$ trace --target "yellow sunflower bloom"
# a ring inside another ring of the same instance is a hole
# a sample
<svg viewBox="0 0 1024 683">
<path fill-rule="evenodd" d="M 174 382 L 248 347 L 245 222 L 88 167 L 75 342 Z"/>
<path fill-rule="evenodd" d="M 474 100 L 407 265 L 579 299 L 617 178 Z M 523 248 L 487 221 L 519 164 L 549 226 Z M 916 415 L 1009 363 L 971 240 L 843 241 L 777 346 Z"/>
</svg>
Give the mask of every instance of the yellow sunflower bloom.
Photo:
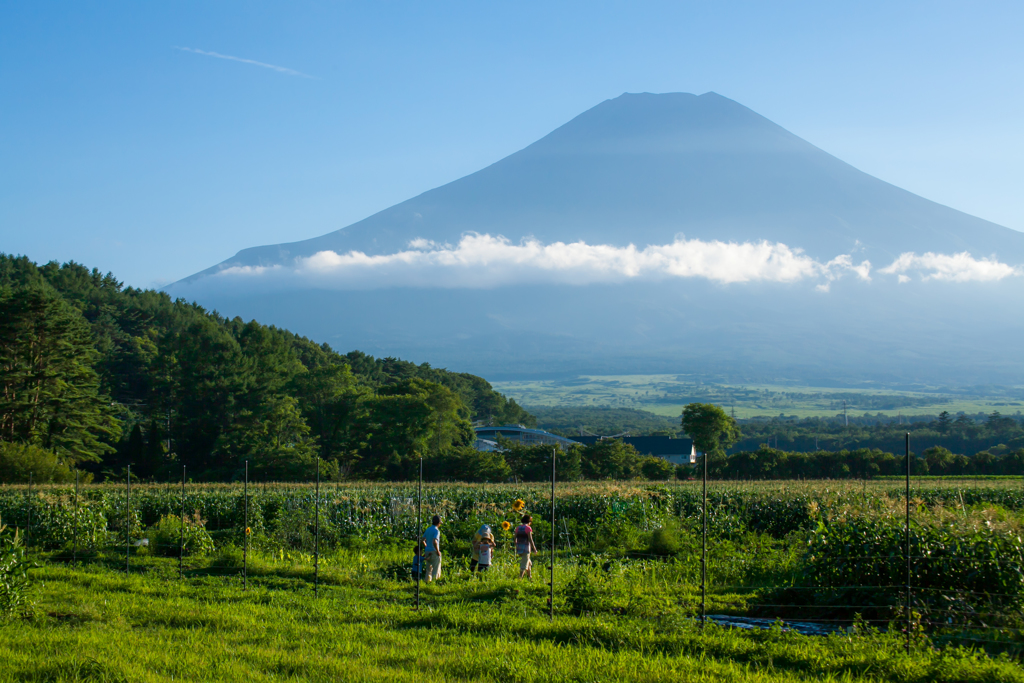
<svg viewBox="0 0 1024 683">
<path fill-rule="evenodd" d="M 251 535 L 251 528 L 247 527 L 245 530 L 245 534 L 247 535 Z"/>
<path fill-rule="evenodd" d="M 503 521 L 501 527 L 503 531 L 507 531 L 511 529 L 511 523 L 507 521 Z"/>
<path fill-rule="evenodd" d="M 513 505 L 513 510 L 517 512 L 522 511 L 525 506 L 525 501 L 521 500 L 522 499 L 517 499 Z"/>
</svg>

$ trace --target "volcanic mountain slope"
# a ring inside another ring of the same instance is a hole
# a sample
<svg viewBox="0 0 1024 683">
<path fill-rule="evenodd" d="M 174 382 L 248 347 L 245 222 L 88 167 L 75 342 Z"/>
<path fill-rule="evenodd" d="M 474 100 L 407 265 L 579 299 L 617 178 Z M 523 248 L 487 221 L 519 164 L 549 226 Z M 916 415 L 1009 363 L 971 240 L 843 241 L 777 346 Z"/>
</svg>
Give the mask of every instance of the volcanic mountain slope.
<svg viewBox="0 0 1024 683">
<path fill-rule="evenodd" d="M 681 232 L 685 237 L 743 242 L 767 239 L 803 249 L 822 259 L 863 247 L 868 258 L 889 262 L 905 251 L 954 253 L 966 250 L 977 256 L 997 255 L 1004 260 L 1024 263 L 1024 235 L 922 198 L 855 169 L 736 102 L 715 94 L 627 94 L 601 103 L 526 148 L 482 170 L 394 206 L 338 231 L 304 241 L 246 249 L 202 275 L 235 265 L 272 265 L 324 251 L 384 254 L 405 250 L 415 238 L 454 244 L 467 231 L 504 236 L 513 240 L 530 235 L 546 242 L 583 240 L 592 244 L 664 244 Z"/>
<path fill-rule="evenodd" d="M 169 287 L 170 292 L 221 310 L 287 326 L 338 346 L 448 363 L 491 374 L 553 371 L 687 371 L 695 369 L 777 375 L 924 378 L 957 358 L 955 372 L 969 382 L 979 373 L 1024 373 L 1004 343 L 1019 332 L 1017 316 L 1008 312 L 1021 301 L 1024 234 L 926 200 L 853 168 L 739 104 L 716 94 L 626 94 L 599 104 L 528 147 L 480 171 L 406 201 L 333 233 L 305 241 L 246 249 L 226 261 Z"/>
</svg>

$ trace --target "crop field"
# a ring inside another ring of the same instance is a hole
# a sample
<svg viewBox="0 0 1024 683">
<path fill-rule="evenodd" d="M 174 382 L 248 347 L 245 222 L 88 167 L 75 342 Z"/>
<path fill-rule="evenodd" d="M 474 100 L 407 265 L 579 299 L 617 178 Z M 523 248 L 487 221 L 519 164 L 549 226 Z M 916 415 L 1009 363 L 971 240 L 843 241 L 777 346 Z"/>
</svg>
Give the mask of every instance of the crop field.
<svg viewBox="0 0 1024 683">
<path fill-rule="evenodd" d="M 996 410 L 1010 415 L 1024 409 L 1024 388 L 991 388 L 966 391 L 924 387 L 916 391 L 876 388 L 834 388 L 791 386 L 781 384 L 741 385 L 706 383 L 684 375 L 620 375 L 615 376 L 584 376 L 568 379 L 493 382 L 494 388 L 525 406 L 567 406 L 585 407 L 608 406 L 641 409 L 663 416 L 678 418 L 684 405 L 693 402 L 711 402 L 735 411 L 736 418 L 767 416 L 827 417 L 842 413 L 844 399 L 851 414 L 935 415 L 944 410 L 954 414 L 962 410 L 968 414 L 987 413 Z"/>
<path fill-rule="evenodd" d="M 553 528 L 550 485 L 424 484 L 421 502 L 415 485 L 351 483 L 312 485 L 250 484 L 248 503 L 240 485 L 185 485 L 152 485 L 132 486 L 129 508 L 125 486 L 68 486 L 0 488 L 0 519 L 26 541 L 32 563 L 24 599 L 0 630 L 0 681 L 9 680 L 739 680 L 1024 681 L 1016 662 L 1024 642 L 1024 544 L 1021 540 L 1024 488 L 1020 479 L 928 480 L 916 482 L 911 494 L 909 594 L 904 521 L 906 505 L 901 482 L 790 482 L 708 483 L 706 577 L 702 591 L 702 499 L 700 483 L 573 483 L 556 486 Z M 432 513 L 442 515 L 443 576 L 437 583 L 417 586 L 409 574 L 414 540 Z M 532 580 L 518 580 L 518 564 L 502 522 L 516 523 L 520 506 L 532 515 L 538 547 Z M 494 566 L 484 575 L 469 573 L 470 537 L 484 522 L 498 531 Z"/>
</svg>

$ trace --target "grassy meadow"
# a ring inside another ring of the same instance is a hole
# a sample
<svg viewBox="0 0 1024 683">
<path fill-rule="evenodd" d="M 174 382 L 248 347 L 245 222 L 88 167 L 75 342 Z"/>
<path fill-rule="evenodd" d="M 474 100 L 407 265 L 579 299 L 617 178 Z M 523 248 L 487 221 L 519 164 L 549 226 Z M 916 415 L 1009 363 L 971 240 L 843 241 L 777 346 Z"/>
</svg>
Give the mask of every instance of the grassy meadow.
<svg viewBox="0 0 1024 683">
<path fill-rule="evenodd" d="M 408 581 L 353 574 L 351 566 L 340 572 L 325 571 L 319 597 L 313 595 L 308 564 L 286 567 L 254 561 L 247 591 L 237 576 L 199 572 L 180 582 L 172 560 L 143 561 L 131 577 L 102 564 L 77 567 L 46 565 L 33 571 L 35 600 L 32 615 L 0 626 L 0 681 L 515 681 L 805 681 L 1024 681 L 1024 671 L 1013 662 L 961 648 L 933 649 L 917 642 L 907 656 L 900 636 L 870 631 L 809 638 L 777 629 L 746 632 L 709 625 L 703 632 L 694 620 L 646 614 L 639 609 L 618 614 L 557 615 L 551 622 L 545 614 L 546 588 L 542 581 L 517 582 L 507 566 L 480 580 L 459 571 L 422 590 L 420 610 L 414 610 L 414 589 Z M 339 564 L 350 565 L 355 556 L 338 557 Z"/>
<path fill-rule="evenodd" d="M 550 525 L 549 486 L 426 484 L 421 515 L 442 514 L 444 569 L 440 582 L 421 586 L 419 610 L 410 568 L 416 524 L 416 488 L 408 484 L 334 483 L 321 486 L 318 519 L 313 485 L 252 484 L 247 507 L 239 485 L 187 485 L 185 525 L 180 525 L 181 488 L 162 485 L 133 486 L 131 510 L 126 510 L 123 486 L 82 486 L 76 507 L 69 487 L 0 488 L 0 519 L 23 532 L 31 512 L 28 600 L 0 623 L 0 681 L 376 681 L 734 681 L 1024 681 L 1021 666 L 1024 488 L 1017 478 L 919 481 L 912 492 L 912 607 L 908 655 L 902 486 L 897 482 L 717 482 L 709 485 L 706 615 L 782 620 L 773 628 L 746 630 L 709 623 L 702 629 L 700 483 L 601 482 L 558 485 L 556 528 Z M 518 580 L 518 562 L 500 523 L 517 519 L 517 500 L 532 515 L 539 547 L 532 580 Z M 484 576 L 469 573 L 470 537 L 482 522 L 498 530 L 495 564 Z M 550 545 L 554 539 L 554 619 L 549 618 Z M 810 622 L 829 635 L 799 635 L 789 625 Z M 181 537 L 188 539 L 178 575 Z"/>
</svg>

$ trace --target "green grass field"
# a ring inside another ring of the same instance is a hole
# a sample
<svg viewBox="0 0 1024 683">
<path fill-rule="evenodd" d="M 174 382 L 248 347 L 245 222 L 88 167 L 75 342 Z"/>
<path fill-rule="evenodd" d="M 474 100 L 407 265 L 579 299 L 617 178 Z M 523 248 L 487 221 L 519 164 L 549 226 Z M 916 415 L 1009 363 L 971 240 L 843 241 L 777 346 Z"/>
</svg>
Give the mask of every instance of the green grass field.
<svg viewBox="0 0 1024 683">
<path fill-rule="evenodd" d="M 0 681 L 569 681 L 1022 681 L 1024 670 L 1004 653 L 1021 653 L 1024 546 L 1024 494 L 1017 479 L 919 481 L 912 494 L 914 554 L 911 654 L 905 654 L 902 484 L 890 482 L 713 482 L 709 487 L 706 614 L 816 622 L 831 634 L 808 637 L 777 628 L 747 631 L 710 624 L 702 631 L 700 483 L 587 482 L 559 485 L 553 621 L 549 619 L 550 490 L 546 484 L 432 484 L 424 487 L 424 514 L 443 514 L 444 575 L 440 582 L 423 587 L 418 611 L 409 572 L 416 529 L 413 485 L 358 482 L 322 489 L 319 545 L 314 545 L 313 486 L 275 483 L 251 488 L 249 511 L 243 518 L 241 485 L 188 485 L 188 504 L 210 529 L 210 547 L 184 556 L 184 578 L 178 576 L 179 535 L 155 533 L 180 505 L 178 488 L 144 484 L 133 488 L 133 523 L 125 525 L 124 488 L 110 485 L 83 486 L 78 508 L 81 524 L 102 523 L 70 544 L 74 506 L 67 486 L 0 488 L 3 520 L 22 529 L 33 511 L 29 602 L 0 623 Z M 532 581 L 520 580 L 509 532 L 498 531 L 494 566 L 483 578 L 469 573 L 470 538 L 482 522 L 499 529 L 523 507 L 534 514 L 539 547 Z"/>
<path fill-rule="evenodd" d="M 642 409 L 659 415 L 677 417 L 685 404 L 692 402 L 713 402 L 734 411 L 737 418 L 764 416 L 793 415 L 800 417 L 832 416 L 842 412 L 844 399 L 851 414 L 876 413 L 912 415 L 934 415 L 944 410 L 954 414 L 962 410 L 968 414 L 987 413 L 997 410 L 1004 414 L 1014 414 L 1024 410 L 1024 390 L 1017 388 L 997 388 L 957 391 L 947 389 L 922 387 L 920 392 L 880 388 L 826 388 L 766 384 L 741 386 L 698 382 L 685 376 L 671 375 L 617 375 L 613 376 L 582 376 L 571 379 L 493 382 L 495 388 L 526 406 L 610 406 Z"/>
<path fill-rule="evenodd" d="M 75 568 L 48 565 L 33 571 L 35 605 L 28 616 L 0 625 L 0 681 L 246 681 L 479 681 L 484 682 L 583 681 L 780 681 L 1024 681 L 1024 670 L 1014 663 L 958 648 L 936 650 L 920 644 L 907 656 L 899 634 L 870 633 L 807 637 L 775 630 L 747 632 L 710 626 L 703 633 L 694 620 L 645 615 L 641 606 L 613 615 L 559 615 L 548 621 L 544 581 L 516 581 L 507 565 L 480 581 L 463 572 L 449 573 L 440 583 L 422 589 L 421 610 L 415 611 L 413 584 L 375 576 L 369 566 L 388 559 L 351 553 L 333 558 L 337 572 L 326 571 L 319 598 L 313 596 L 309 565 L 280 566 L 256 558 L 245 592 L 236 571 L 226 574 L 194 570 L 191 577 L 179 581 L 174 560 L 149 558 L 137 562 L 134 576 L 104 565 Z"/>
</svg>

